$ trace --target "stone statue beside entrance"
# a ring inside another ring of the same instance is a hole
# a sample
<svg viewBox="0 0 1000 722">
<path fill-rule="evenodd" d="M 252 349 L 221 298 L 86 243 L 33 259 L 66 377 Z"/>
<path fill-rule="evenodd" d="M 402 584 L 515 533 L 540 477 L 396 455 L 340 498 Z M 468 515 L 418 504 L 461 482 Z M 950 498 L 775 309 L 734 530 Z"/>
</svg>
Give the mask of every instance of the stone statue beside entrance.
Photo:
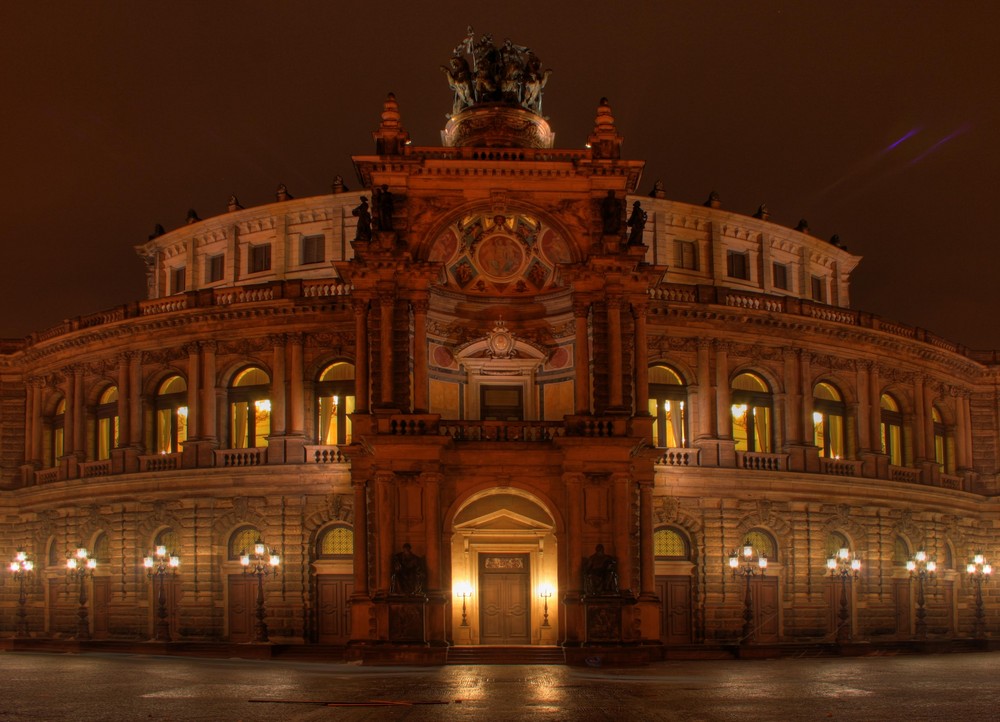
<svg viewBox="0 0 1000 722">
<path fill-rule="evenodd" d="M 401 551 L 393 554 L 391 567 L 392 571 L 390 582 L 390 595 L 419 596 L 424 594 L 425 590 L 426 570 L 423 558 L 413 554 L 411 544 L 405 543 Z"/>
<path fill-rule="evenodd" d="M 584 592 L 586 596 L 614 596 L 619 594 L 619 582 L 617 572 L 617 561 L 615 557 L 606 554 L 602 544 L 598 544 L 595 549 L 595 553 L 586 559 L 584 565 Z"/>
</svg>

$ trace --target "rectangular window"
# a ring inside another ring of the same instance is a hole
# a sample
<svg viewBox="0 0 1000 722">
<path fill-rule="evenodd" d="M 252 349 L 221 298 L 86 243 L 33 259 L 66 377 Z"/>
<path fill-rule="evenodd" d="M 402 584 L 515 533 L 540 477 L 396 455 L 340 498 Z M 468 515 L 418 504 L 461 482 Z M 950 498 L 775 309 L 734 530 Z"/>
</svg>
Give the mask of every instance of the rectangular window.
<svg viewBox="0 0 1000 722">
<path fill-rule="evenodd" d="M 775 262 L 773 265 L 773 287 L 784 290 L 789 290 L 788 277 L 788 267 L 787 265 Z"/>
<path fill-rule="evenodd" d="M 698 270 L 697 248 L 696 244 L 691 241 L 674 240 L 676 261 L 675 262 L 677 267 L 683 269 L 694 270 Z"/>
<path fill-rule="evenodd" d="M 184 292 L 186 289 L 186 267 L 180 267 L 172 270 L 171 273 L 171 293 L 175 294 Z"/>
<path fill-rule="evenodd" d="M 225 254 L 218 254 L 207 258 L 205 283 L 210 283 L 223 280 L 224 274 L 224 266 Z"/>
<path fill-rule="evenodd" d="M 309 264 L 321 263 L 325 260 L 324 247 L 324 241 L 325 239 L 323 235 L 302 236 L 301 242 L 300 261 L 302 265 Z"/>
<path fill-rule="evenodd" d="M 733 251 L 727 251 L 727 273 L 729 277 L 747 280 L 750 278 L 749 271 L 749 254 Z"/>
<path fill-rule="evenodd" d="M 825 284 L 825 279 L 817 276 L 812 276 L 811 280 L 812 292 L 812 299 L 817 302 L 824 303 L 826 302 Z"/>
<path fill-rule="evenodd" d="M 263 244 L 255 246 L 250 246 L 249 269 L 249 273 L 257 273 L 269 271 L 271 267 L 271 244 Z"/>
</svg>

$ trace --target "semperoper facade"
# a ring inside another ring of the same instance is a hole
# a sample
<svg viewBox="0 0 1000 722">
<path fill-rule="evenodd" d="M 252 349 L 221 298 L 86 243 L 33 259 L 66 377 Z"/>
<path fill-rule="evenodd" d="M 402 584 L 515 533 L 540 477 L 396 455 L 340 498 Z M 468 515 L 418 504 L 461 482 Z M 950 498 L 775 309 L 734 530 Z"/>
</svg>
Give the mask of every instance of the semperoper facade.
<svg viewBox="0 0 1000 722">
<path fill-rule="evenodd" d="M 69 637 L 79 632 L 78 600 L 65 579 L 65 559 L 81 544 L 98 560 L 89 585 L 88 631 L 96 638 L 149 639 L 161 619 L 142 557 L 159 544 L 180 557 L 179 574 L 165 579 L 165 613 L 172 640 L 252 641 L 258 584 L 263 590 L 271 642 L 341 645 L 352 655 L 404 655 L 440 661 L 454 645 L 561 646 L 573 660 L 600 650 L 634 659 L 658 659 L 666 649 L 740 641 L 811 642 L 848 637 L 854 640 L 969 637 L 981 623 L 965 564 L 975 552 L 998 558 L 998 357 L 851 308 L 850 278 L 860 260 L 841 244 L 771 223 L 765 207 L 750 215 L 724 209 L 716 193 L 702 206 L 669 200 L 658 183 L 639 188 L 644 162 L 622 158 L 622 136 L 607 99 L 599 102 L 591 136 L 560 149 L 541 105 L 551 74 L 530 48 L 470 32 L 441 69 L 454 96 L 440 147 L 413 143 L 394 95 L 386 97 L 372 153 L 353 157 L 361 191 L 338 179 L 331 194 L 296 199 L 281 185 L 274 203 L 248 209 L 231 197 L 227 213 L 158 233 L 136 248 L 147 270 L 149 298 L 2 344 L 0 402 L 1 553 L 26 548 L 36 559 L 24 606 L 30 636 Z M 254 579 L 239 559 L 258 539 L 280 556 L 280 573 Z M 769 561 L 765 574 L 736 579 L 728 557 L 746 543 Z M 827 573 L 827 557 L 843 547 L 863 561 L 861 573 L 844 584 Z M 920 550 L 937 563 L 935 577 L 919 600 L 905 564 Z M 0 629 L 14 631 L 19 594 L 10 582 L 0 588 Z M 1000 633 L 1000 600 L 985 595 L 986 633 Z"/>
</svg>

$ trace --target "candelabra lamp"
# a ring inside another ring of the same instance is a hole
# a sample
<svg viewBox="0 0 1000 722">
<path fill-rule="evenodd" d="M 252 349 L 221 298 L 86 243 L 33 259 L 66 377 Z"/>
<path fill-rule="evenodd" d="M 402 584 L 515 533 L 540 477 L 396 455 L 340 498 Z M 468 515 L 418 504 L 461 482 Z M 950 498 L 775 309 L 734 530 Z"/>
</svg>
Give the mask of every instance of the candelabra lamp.
<svg viewBox="0 0 1000 722">
<path fill-rule="evenodd" d="M 456 585 L 455 590 L 455 594 L 462 599 L 462 617 L 460 627 L 468 627 L 467 608 L 467 599 L 472 596 L 472 590 L 470 585 L 466 582 L 461 582 Z"/>
<path fill-rule="evenodd" d="M 549 622 L 548 601 L 553 595 L 553 589 L 551 585 L 545 584 L 540 588 L 539 594 L 543 599 L 543 620 L 541 626 L 547 628 L 550 626 Z"/>
<path fill-rule="evenodd" d="M 143 561 L 147 576 L 155 579 L 154 584 L 157 588 L 157 618 L 154 637 L 156 641 L 171 642 L 170 625 L 168 619 L 165 588 L 165 581 L 167 576 L 176 576 L 181 559 L 176 555 L 168 552 L 164 545 L 157 545 L 152 553 L 146 556 Z"/>
<path fill-rule="evenodd" d="M 19 593 L 16 631 L 15 636 L 19 638 L 25 638 L 29 637 L 28 625 L 27 621 L 25 584 L 28 577 L 32 574 L 34 565 L 26 551 L 22 549 L 17 549 L 13 561 L 9 564 L 9 569 L 19 586 Z"/>
<path fill-rule="evenodd" d="M 977 552 L 966 568 L 968 574 L 975 587 L 975 639 L 984 639 L 986 635 L 985 630 L 985 615 L 982 591 L 982 585 L 988 583 L 992 570 L 991 564 L 987 563 L 982 552 Z"/>
<path fill-rule="evenodd" d="M 79 582 L 79 606 L 77 614 L 78 619 L 76 639 L 83 640 L 91 639 L 88 614 L 87 578 L 93 576 L 97 566 L 97 560 L 90 557 L 87 549 L 80 544 L 66 563 L 68 578 Z"/>
<path fill-rule="evenodd" d="M 239 558 L 245 575 L 252 575 L 257 577 L 256 617 L 255 636 L 254 642 L 268 642 L 269 640 L 264 599 L 263 579 L 270 574 L 279 575 L 278 568 L 280 564 L 280 555 L 267 547 L 259 538 L 254 544 L 251 552 L 244 551 Z"/>
<path fill-rule="evenodd" d="M 849 641 L 851 637 L 851 627 L 849 619 L 847 585 L 849 578 L 858 579 L 861 567 L 861 560 L 852 557 L 848 547 L 843 547 L 827 559 L 827 566 L 830 576 L 835 580 L 839 577 L 841 584 L 841 589 L 836 638 L 838 643 Z"/>
<path fill-rule="evenodd" d="M 936 562 L 928 558 L 925 551 L 919 549 L 912 559 L 908 561 L 906 566 L 911 578 L 917 580 L 917 590 L 916 601 L 917 605 L 915 630 L 917 639 L 926 639 L 927 633 L 925 598 L 925 585 L 928 581 L 933 579 L 936 571 Z"/>
<path fill-rule="evenodd" d="M 766 555 L 762 553 L 757 555 L 750 541 L 748 539 L 740 550 L 733 550 L 729 557 L 729 564 L 734 580 L 742 576 L 745 580 L 745 587 L 743 617 L 744 621 L 740 643 L 752 643 L 755 638 L 755 631 L 753 623 L 753 600 L 751 586 L 751 579 L 758 574 L 765 576 L 768 561 Z"/>
</svg>

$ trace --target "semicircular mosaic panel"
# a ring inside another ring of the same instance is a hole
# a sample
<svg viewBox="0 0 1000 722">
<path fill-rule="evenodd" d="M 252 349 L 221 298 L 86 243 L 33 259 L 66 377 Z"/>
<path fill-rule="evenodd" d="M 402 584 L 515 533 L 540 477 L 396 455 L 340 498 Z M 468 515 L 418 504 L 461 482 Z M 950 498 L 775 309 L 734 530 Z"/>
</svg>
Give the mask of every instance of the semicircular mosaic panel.
<svg viewBox="0 0 1000 722">
<path fill-rule="evenodd" d="M 487 295 L 532 295 L 553 287 L 556 265 L 573 261 L 569 245 L 554 229 L 544 227 L 540 221 L 526 214 L 494 214 L 477 213 L 465 216 L 443 232 L 434 242 L 428 260 L 444 262 L 444 284 L 467 293 Z"/>
</svg>

